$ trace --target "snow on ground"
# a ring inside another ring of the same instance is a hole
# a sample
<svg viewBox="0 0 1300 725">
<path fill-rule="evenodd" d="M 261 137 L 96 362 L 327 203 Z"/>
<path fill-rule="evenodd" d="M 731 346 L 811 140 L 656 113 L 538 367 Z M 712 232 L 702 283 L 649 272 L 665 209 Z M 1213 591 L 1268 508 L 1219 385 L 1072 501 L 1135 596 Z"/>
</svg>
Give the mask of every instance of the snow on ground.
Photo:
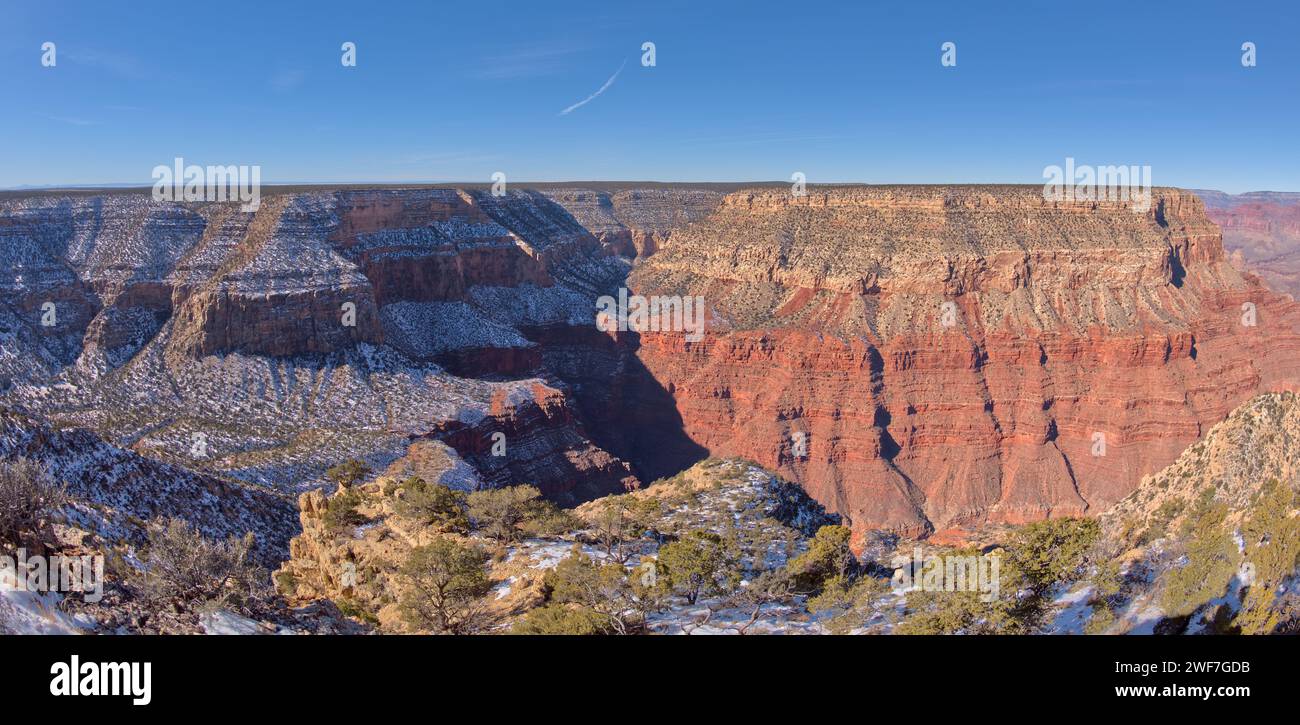
<svg viewBox="0 0 1300 725">
<path fill-rule="evenodd" d="M 514 585 L 518 580 L 518 576 L 510 576 L 504 581 L 493 588 L 495 599 L 499 600 L 508 596 L 512 593 Z"/>
<path fill-rule="evenodd" d="M 1131 635 L 1153 635 L 1155 626 L 1166 616 L 1164 612 L 1155 602 L 1153 593 L 1148 592 L 1142 596 L 1136 598 L 1122 614 L 1121 619 L 1133 623 L 1125 632 Z"/>
<path fill-rule="evenodd" d="M 210 635 L 261 635 L 275 633 L 289 633 L 288 630 L 279 629 L 271 630 L 268 626 L 251 619 L 226 610 L 216 610 L 218 611 L 203 614 L 199 620 L 205 634 Z"/>
<path fill-rule="evenodd" d="M 741 628 L 747 634 L 825 634 L 825 628 L 806 612 L 800 601 L 793 605 L 775 603 L 763 605 L 758 618 L 749 624 L 754 611 L 749 609 L 720 607 L 715 600 L 702 600 L 695 605 L 680 604 L 650 617 L 649 626 L 656 633 L 674 635 L 741 635 Z"/>
<path fill-rule="evenodd" d="M 405 353 L 417 357 L 428 357 L 444 352 L 468 348 L 491 347 L 495 348 L 528 347 L 534 346 L 514 328 L 494 321 L 464 302 L 414 302 L 404 301 L 386 305 L 379 311 L 388 338 Z"/>
<path fill-rule="evenodd" d="M 1060 609 L 1044 630 L 1045 634 L 1083 634 L 1088 621 L 1092 617 L 1093 608 L 1087 603 L 1093 595 L 1094 589 L 1091 585 L 1084 585 L 1073 589 L 1066 590 L 1054 599 L 1053 604 Z"/>
<path fill-rule="evenodd" d="M 539 570 L 552 569 L 569 556 L 574 549 L 575 543 L 570 541 L 546 539 L 527 539 L 512 547 L 506 560 L 507 564 L 522 556 L 531 561 L 529 568 Z M 581 553 L 595 561 L 605 561 L 607 557 L 604 549 L 588 544 L 578 544 Z"/>
<path fill-rule="evenodd" d="M 58 606 L 62 598 L 60 594 L 51 592 L 22 591 L 16 587 L 17 581 L 12 570 L 3 568 L 0 572 L 0 634 L 80 634 L 86 632 L 89 623 L 81 622 L 59 610 Z"/>
<path fill-rule="evenodd" d="M 1243 588 L 1250 585 L 1253 579 L 1253 567 L 1247 562 L 1243 562 L 1228 584 L 1228 588 L 1225 594 L 1206 603 L 1202 608 L 1209 611 L 1220 605 L 1226 606 L 1231 613 L 1235 615 L 1240 609 L 1243 597 Z M 1208 624 L 1204 617 L 1197 617 L 1192 620 L 1186 634 L 1198 634 L 1203 632 Z"/>
</svg>

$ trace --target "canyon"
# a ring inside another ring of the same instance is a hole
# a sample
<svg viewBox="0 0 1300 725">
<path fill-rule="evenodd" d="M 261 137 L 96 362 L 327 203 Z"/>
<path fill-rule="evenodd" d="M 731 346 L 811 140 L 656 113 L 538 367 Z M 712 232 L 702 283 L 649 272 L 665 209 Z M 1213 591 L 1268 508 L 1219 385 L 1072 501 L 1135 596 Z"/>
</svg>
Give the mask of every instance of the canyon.
<svg viewBox="0 0 1300 725">
<path fill-rule="evenodd" d="M 1300 294 L 1300 194 L 1291 192 L 1254 192 L 1232 195 L 1221 192 L 1196 190 L 1196 194 L 1204 200 L 1208 216 L 1223 230 L 1225 248 L 1234 263 L 1257 274 L 1273 289 L 1295 297 Z"/>
<path fill-rule="evenodd" d="M 1253 394 L 1294 389 L 1300 380 L 1300 309 L 1231 262 L 1199 196 L 1160 188 L 1145 212 L 1121 202 L 1047 202 L 1037 186 L 814 186 L 798 197 L 784 185 L 541 184 L 497 196 L 482 188 L 265 188 L 256 212 L 221 203 L 152 201 L 146 191 L 11 193 L 0 197 L 0 406 L 25 433 L 0 437 L 0 455 L 44 456 L 55 470 L 84 471 L 76 446 L 39 447 L 53 435 L 109 450 L 75 495 L 143 519 L 157 506 L 212 527 L 212 509 L 186 509 L 147 491 L 173 481 L 239 496 L 236 521 L 258 533 L 268 558 L 285 558 L 294 496 L 328 486 L 325 469 L 352 457 L 390 475 L 414 474 L 464 490 L 529 482 L 563 506 L 641 487 L 713 455 L 744 457 L 785 477 L 852 526 L 858 543 L 874 528 L 912 536 L 1106 511 Z M 703 298 L 705 335 L 598 327 L 596 300 L 626 294 Z M 122 501 L 122 467 L 130 467 L 132 502 Z"/>
</svg>

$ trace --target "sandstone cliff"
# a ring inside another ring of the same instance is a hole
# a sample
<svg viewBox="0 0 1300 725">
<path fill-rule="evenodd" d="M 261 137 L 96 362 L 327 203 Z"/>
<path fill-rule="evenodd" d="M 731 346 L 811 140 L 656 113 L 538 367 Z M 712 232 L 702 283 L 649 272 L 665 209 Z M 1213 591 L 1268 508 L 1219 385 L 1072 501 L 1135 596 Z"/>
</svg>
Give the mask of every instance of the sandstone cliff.
<svg viewBox="0 0 1300 725">
<path fill-rule="evenodd" d="M 1293 387 L 1300 378 L 1296 307 L 1226 262 L 1220 233 L 1192 194 L 1162 188 L 1145 212 L 1124 204 L 1044 202 L 1039 187 L 835 187 L 794 198 L 786 187 L 559 186 L 496 195 L 473 189 L 323 189 L 266 193 L 256 214 L 222 204 L 153 202 L 143 193 L 9 196 L 0 205 L 0 399 L 32 416 L 93 431 L 119 447 L 186 470 L 297 491 L 322 486 L 325 467 L 354 456 L 380 469 L 409 458 L 413 441 L 447 443 L 461 488 L 533 482 L 558 501 L 573 503 L 674 473 L 711 453 L 746 456 L 796 482 L 857 529 L 887 528 L 907 534 L 1106 510 L 1249 395 Z M 698 295 L 706 301 L 707 335 L 693 342 L 680 332 L 602 332 L 595 325 L 595 299 L 623 288 L 646 295 Z M 495 434 L 505 436 L 505 455 L 491 453 Z"/>
<path fill-rule="evenodd" d="M 1296 309 L 1287 301 L 1225 263 L 1219 232 L 1193 194 L 1159 189 L 1150 210 L 1142 214 L 1121 203 L 1052 203 L 1028 187 L 885 187 L 836 189 L 797 198 L 780 189 L 730 194 L 715 214 L 674 234 L 672 241 L 633 272 L 629 284 L 639 292 L 703 295 L 716 323 L 705 341 L 692 345 L 676 334 L 642 333 L 635 354 L 660 388 L 670 391 L 688 437 L 713 453 L 747 456 L 797 481 L 860 528 L 882 526 L 914 534 L 952 526 L 1100 512 L 1127 494 L 1143 475 L 1160 469 L 1235 405 L 1260 390 L 1291 388 L 1300 378 Z M 1254 304 L 1253 326 L 1243 323 L 1243 304 Z M 794 452 L 796 436 L 806 436 L 806 455 Z"/>
<path fill-rule="evenodd" d="M 1261 276 L 1271 288 L 1295 297 L 1300 296 L 1300 194 L 1284 192 L 1254 192 L 1232 195 L 1220 192 L 1197 190 L 1197 194 L 1205 201 L 1207 214 L 1223 231 L 1225 247 L 1235 264 Z"/>
</svg>

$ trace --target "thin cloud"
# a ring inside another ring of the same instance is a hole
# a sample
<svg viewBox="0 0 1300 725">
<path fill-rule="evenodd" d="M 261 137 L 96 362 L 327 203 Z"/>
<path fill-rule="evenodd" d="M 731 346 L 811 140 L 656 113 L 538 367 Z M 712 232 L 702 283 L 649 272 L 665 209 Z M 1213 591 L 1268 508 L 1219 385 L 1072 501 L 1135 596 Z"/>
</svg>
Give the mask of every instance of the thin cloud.
<svg viewBox="0 0 1300 725">
<path fill-rule="evenodd" d="M 554 75 L 562 71 L 570 65 L 572 57 L 587 50 L 588 46 L 573 44 L 545 43 L 517 48 L 485 58 L 470 73 L 471 77 L 488 80 L 510 80 Z"/>
<path fill-rule="evenodd" d="M 93 49 L 66 50 L 59 53 L 59 60 L 67 59 L 74 64 L 87 66 L 99 69 L 120 77 L 132 80 L 143 80 L 151 78 L 157 75 L 151 68 L 131 55 Z"/>
<path fill-rule="evenodd" d="M 76 117 L 72 117 L 49 115 L 45 115 L 46 118 L 58 122 L 78 126 L 87 126 L 98 125 L 98 121 Z"/>
<path fill-rule="evenodd" d="M 604 93 L 609 88 L 612 86 L 626 65 L 626 59 L 619 68 L 599 89 L 586 98 L 562 110 L 559 115 L 567 115 L 573 111 L 587 104 Z"/>
</svg>

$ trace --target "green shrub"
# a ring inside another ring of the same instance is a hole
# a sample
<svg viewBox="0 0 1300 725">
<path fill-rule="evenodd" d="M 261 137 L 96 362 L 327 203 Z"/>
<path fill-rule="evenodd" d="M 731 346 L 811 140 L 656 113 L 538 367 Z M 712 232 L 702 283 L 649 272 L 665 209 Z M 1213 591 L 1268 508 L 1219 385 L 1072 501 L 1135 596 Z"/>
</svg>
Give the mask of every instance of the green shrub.
<svg viewBox="0 0 1300 725">
<path fill-rule="evenodd" d="M 870 576 L 862 576 L 851 582 L 834 576 L 825 582 L 820 594 L 807 600 L 809 610 L 818 614 L 830 614 L 823 623 L 831 634 L 846 634 L 866 625 L 878 613 L 878 604 L 891 593 L 889 584 L 887 580 Z"/>
<path fill-rule="evenodd" d="M 1237 569 L 1240 557 L 1230 532 L 1224 524 L 1228 509 L 1226 504 L 1214 501 L 1212 490 L 1209 495 L 1202 495 L 1180 527 L 1179 538 L 1185 549 L 1186 563 L 1174 567 L 1164 575 L 1158 603 L 1167 615 L 1174 618 L 1189 615 L 1209 600 L 1222 596 Z"/>
<path fill-rule="evenodd" d="M 1060 518 L 1035 522 L 1021 527 L 1015 531 L 1007 547 L 1012 563 L 1028 578 L 1028 583 L 1037 588 L 1044 588 L 1057 583 L 1077 580 L 1088 561 L 1087 557 L 1100 537 L 1100 523 L 1094 518 Z"/>
<path fill-rule="evenodd" d="M 1295 597 L 1285 598 L 1280 595 L 1281 586 L 1288 580 L 1295 577 L 1300 563 L 1300 518 L 1290 513 L 1300 506 L 1300 494 L 1273 478 L 1260 490 L 1251 506 L 1241 534 L 1247 543 L 1246 555 L 1255 572 L 1234 623 L 1244 634 L 1270 634 L 1300 619 Z"/>
<path fill-rule="evenodd" d="M 333 601 L 339 610 L 344 616 L 360 620 L 369 624 L 376 626 L 380 623 L 378 617 L 374 614 L 367 610 L 354 600 L 346 598 Z"/>
<path fill-rule="evenodd" d="M 1103 605 L 1099 605 L 1094 607 L 1093 613 L 1086 624 L 1083 633 L 1092 635 L 1105 634 L 1110 627 L 1115 623 L 1116 618 L 1113 612 L 1110 608 Z"/>
<path fill-rule="evenodd" d="M 50 480 L 44 468 L 34 462 L 21 458 L 11 461 L 0 461 L 0 545 L 23 546 L 25 537 L 34 534 L 41 526 L 43 521 L 48 521 L 66 501 L 64 491 Z"/>
<path fill-rule="evenodd" d="M 908 616 L 896 625 L 893 633 L 905 635 L 1023 633 L 1028 629 L 1020 626 L 1020 620 L 1007 617 L 1005 612 L 1006 600 L 989 603 L 982 601 L 980 593 L 961 591 L 952 592 L 914 591 L 907 594 Z"/>
<path fill-rule="evenodd" d="M 253 562 L 252 555 L 255 540 L 251 532 L 242 537 L 221 541 L 208 540 L 185 520 L 158 518 L 148 524 L 145 552 L 141 559 L 142 566 L 134 581 L 148 599 L 157 602 L 214 603 L 219 606 L 243 604 L 253 597 L 268 593 L 270 582 L 266 572 Z"/>
<path fill-rule="evenodd" d="M 341 489 L 327 500 L 326 509 L 324 519 L 327 529 L 333 532 L 342 532 L 367 522 L 367 518 L 356 509 L 364 502 L 363 496 L 354 489 Z"/>
<path fill-rule="evenodd" d="M 469 518 L 466 511 L 467 507 L 466 496 L 463 492 L 456 491 L 440 483 L 429 483 L 418 477 L 413 476 L 403 481 L 400 487 L 400 496 L 395 503 L 395 509 L 399 516 L 417 521 L 422 525 L 434 527 L 443 532 L 467 532 L 469 528 Z"/>
<path fill-rule="evenodd" d="M 598 628 L 601 632 L 613 634 L 632 634 L 644 631 L 649 615 L 662 606 L 661 592 L 653 575 L 645 575 L 655 570 L 640 568 L 629 570 L 616 563 L 599 563 L 587 556 L 575 545 L 573 552 L 544 576 L 544 587 L 552 604 L 566 605 L 581 611 L 583 617 L 599 616 Z M 554 617 L 554 613 L 540 616 Z"/>
<path fill-rule="evenodd" d="M 534 537 L 553 537 L 562 535 L 582 527 L 582 522 L 568 511 L 562 509 L 551 502 L 543 500 L 539 502 L 520 525 L 521 529 L 526 535 Z"/>
<path fill-rule="evenodd" d="M 444 634 L 470 634 L 481 631 L 489 625 L 486 603 L 482 598 L 493 588 L 486 571 L 488 555 L 478 547 L 466 545 L 448 537 L 440 537 L 429 544 L 413 549 L 400 570 L 410 588 L 399 604 L 402 618 L 412 630 Z"/>
<path fill-rule="evenodd" d="M 811 594 L 821 591 L 830 579 L 837 578 L 846 583 L 858 572 L 857 560 L 850 548 L 851 528 L 839 525 L 827 525 L 819 528 L 809 546 L 808 550 L 788 563 L 787 569 L 796 591 Z"/>
<path fill-rule="evenodd" d="M 639 538 L 659 524 L 662 513 L 662 504 L 657 498 L 643 498 L 624 494 L 605 497 L 597 502 L 594 523 L 595 535 L 609 557 L 621 562 L 629 556 L 622 545 L 631 540 Z"/>
<path fill-rule="evenodd" d="M 341 489 L 352 487 L 365 479 L 370 474 L 370 469 L 363 461 L 356 459 L 350 459 L 327 469 L 326 476 Z"/>
<path fill-rule="evenodd" d="M 541 516 L 551 515 L 555 507 L 542 499 L 540 490 L 530 485 L 520 485 L 472 492 L 468 496 L 468 510 L 474 526 L 485 535 L 506 543 L 517 541 L 526 533 L 523 527 L 529 521 Z"/>
<path fill-rule="evenodd" d="M 279 571 L 274 575 L 274 580 L 278 591 L 286 596 L 294 596 L 297 586 L 297 579 L 295 575 L 288 571 Z"/>
<path fill-rule="evenodd" d="M 684 597 L 693 605 L 700 597 L 729 593 L 738 583 L 741 578 L 737 552 L 732 544 L 713 532 L 696 530 L 689 532 L 680 539 L 665 545 L 659 549 L 657 577 L 674 593 Z"/>
<path fill-rule="evenodd" d="M 570 635 L 597 635 L 610 634 L 607 617 L 583 606 L 569 606 L 553 603 L 529 611 L 524 617 L 514 623 L 511 630 L 515 634 Z"/>
<path fill-rule="evenodd" d="M 1097 520 L 1064 518 L 1036 522 L 1020 527 L 1010 535 L 1004 547 L 987 555 L 1000 557 L 997 597 L 987 601 L 987 593 L 975 591 L 914 591 L 907 594 L 907 615 L 893 630 L 900 634 L 1024 634 L 1039 631 L 1052 608 L 1051 595 L 1056 585 L 1078 580 L 1089 567 L 1101 534 Z M 952 552 L 957 555 L 974 555 L 979 552 L 969 550 Z"/>
</svg>

